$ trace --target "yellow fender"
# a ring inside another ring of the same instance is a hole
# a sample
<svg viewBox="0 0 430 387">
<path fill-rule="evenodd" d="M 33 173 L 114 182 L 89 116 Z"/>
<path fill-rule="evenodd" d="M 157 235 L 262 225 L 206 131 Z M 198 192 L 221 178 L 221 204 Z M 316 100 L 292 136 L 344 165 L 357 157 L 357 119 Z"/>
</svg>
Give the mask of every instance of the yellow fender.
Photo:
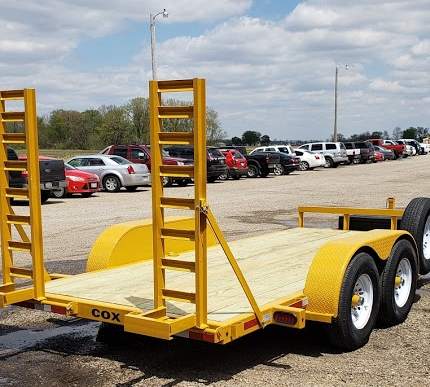
<svg viewBox="0 0 430 387">
<path fill-rule="evenodd" d="M 393 246 L 398 239 L 405 235 L 415 245 L 413 239 L 408 232 L 401 230 L 372 230 L 349 236 L 329 242 L 320 248 L 312 262 L 305 284 L 304 295 L 308 297 L 308 301 L 307 312 L 313 315 L 321 314 L 327 316 L 337 317 L 338 313 L 338 304 L 342 283 L 347 266 L 353 257 L 360 251 L 368 252 L 373 256 L 377 255 L 382 261 L 388 258 Z M 327 321 L 325 318 L 320 321 Z"/>
<path fill-rule="evenodd" d="M 102 232 L 95 242 L 90 252 L 87 263 L 86 272 L 102 270 L 107 268 L 129 264 L 140 261 L 152 259 L 152 240 L 153 236 L 151 219 L 147 219 L 116 224 Z M 194 242 L 183 240 L 165 240 L 166 255 L 176 255 L 183 252 L 194 250 Z M 169 228 L 189 229 L 194 230 L 194 217 L 184 217 L 173 216 L 165 218 L 165 223 L 169 225 Z M 207 238 L 208 247 L 217 244 L 216 239 L 210 227 L 208 227 Z"/>
</svg>

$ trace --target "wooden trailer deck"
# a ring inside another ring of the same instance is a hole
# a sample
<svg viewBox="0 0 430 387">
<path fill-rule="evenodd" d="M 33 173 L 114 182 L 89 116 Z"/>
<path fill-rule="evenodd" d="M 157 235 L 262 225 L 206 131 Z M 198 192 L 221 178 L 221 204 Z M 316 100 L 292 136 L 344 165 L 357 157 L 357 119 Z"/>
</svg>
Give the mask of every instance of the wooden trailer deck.
<svg viewBox="0 0 430 387">
<path fill-rule="evenodd" d="M 307 228 L 296 228 L 234 241 L 229 245 L 257 302 L 260 307 L 281 298 L 287 297 L 303 290 L 310 265 L 318 249 L 327 242 L 360 232 L 331 229 Z M 139 309 L 145 311 L 153 309 L 153 265 L 151 260 L 129 265 L 76 275 L 55 280 L 46 284 L 46 293 L 63 298 L 82 299 L 88 302 L 101 302 Z M 221 247 L 219 245 L 208 248 L 208 321 L 223 322 L 242 313 L 253 311 Z M 194 274 L 180 271 L 167 273 L 166 287 L 194 292 Z M 194 305 L 180 302 L 167 302 L 168 314 L 183 315 L 194 312 Z M 194 252 L 181 253 L 181 259 L 194 260 Z"/>
</svg>

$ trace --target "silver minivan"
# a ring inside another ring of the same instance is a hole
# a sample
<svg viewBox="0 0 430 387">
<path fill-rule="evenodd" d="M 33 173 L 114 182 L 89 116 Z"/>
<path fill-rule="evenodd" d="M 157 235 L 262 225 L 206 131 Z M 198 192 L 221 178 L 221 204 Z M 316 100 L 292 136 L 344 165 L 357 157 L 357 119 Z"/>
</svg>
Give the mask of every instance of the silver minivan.
<svg viewBox="0 0 430 387">
<path fill-rule="evenodd" d="M 298 149 L 303 149 L 317 153 L 324 154 L 326 161 L 325 168 L 335 168 L 339 166 L 339 165 L 348 161 L 347 152 L 345 146 L 342 142 L 317 142 L 313 143 L 309 143 L 301 145 Z"/>
</svg>

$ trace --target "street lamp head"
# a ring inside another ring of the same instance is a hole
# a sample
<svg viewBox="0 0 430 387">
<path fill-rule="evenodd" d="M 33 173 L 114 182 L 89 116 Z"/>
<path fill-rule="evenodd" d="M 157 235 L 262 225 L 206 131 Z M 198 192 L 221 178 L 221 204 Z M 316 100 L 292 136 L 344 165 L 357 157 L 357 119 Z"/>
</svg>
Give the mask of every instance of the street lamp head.
<svg viewBox="0 0 430 387">
<path fill-rule="evenodd" d="M 163 16 L 163 18 L 168 18 L 168 13 L 165 8 L 162 14 Z"/>
<path fill-rule="evenodd" d="M 348 70 L 348 65 L 345 65 L 345 70 Z"/>
</svg>

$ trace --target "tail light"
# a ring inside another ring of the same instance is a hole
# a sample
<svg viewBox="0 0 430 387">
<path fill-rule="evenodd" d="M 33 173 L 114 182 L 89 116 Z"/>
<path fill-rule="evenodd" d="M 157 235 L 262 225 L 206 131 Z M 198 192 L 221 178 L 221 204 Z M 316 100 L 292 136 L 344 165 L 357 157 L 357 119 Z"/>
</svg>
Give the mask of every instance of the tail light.
<svg viewBox="0 0 430 387">
<path fill-rule="evenodd" d="M 276 311 L 273 316 L 274 321 L 280 324 L 293 325 L 295 325 L 297 322 L 297 317 L 292 313 L 286 312 Z"/>
<path fill-rule="evenodd" d="M 266 163 L 269 164 L 270 163 L 270 159 L 267 155 L 266 159 Z"/>
<path fill-rule="evenodd" d="M 129 165 L 127 168 L 127 172 L 130 174 L 135 174 L 135 173 L 134 169 L 132 165 Z"/>
<path fill-rule="evenodd" d="M 320 157 L 316 155 L 315 154 L 315 159 L 318 160 L 320 159 Z"/>
</svg>

